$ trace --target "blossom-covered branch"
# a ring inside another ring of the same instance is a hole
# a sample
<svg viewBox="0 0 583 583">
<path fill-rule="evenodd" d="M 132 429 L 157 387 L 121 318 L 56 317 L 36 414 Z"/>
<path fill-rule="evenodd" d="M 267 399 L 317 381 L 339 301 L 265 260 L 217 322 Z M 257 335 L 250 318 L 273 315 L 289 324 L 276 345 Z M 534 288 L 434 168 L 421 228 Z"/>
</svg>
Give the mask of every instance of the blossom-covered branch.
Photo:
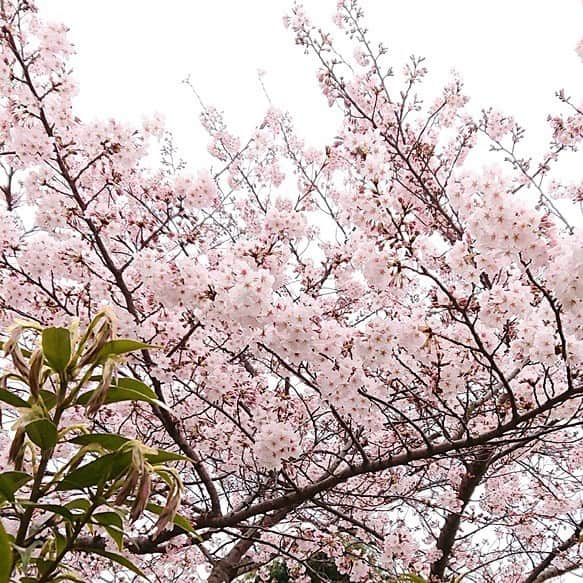
<svg viewBox="0 0 583 583">
<path fill-rule="evenodd" d="M 462 82 L 457 77 L 432 96 L 424 59 L 414 57 L 402 67 L 369 36 L 361 8 L 353 0 L 338 1 L 334 34 L 315 27 L 298 4 L 285 20 L 296 41 L 315 60 L 320 88 L 340 118 L 337 134 L 324 149 L 311 148 L 297 135 L 290 116 L 272 105 L 251 136 L 234 136 L 217 109 L 200 103 L 214 167 L 195 171 L 180 163 L 158 117 L 135 128 L 116 120 L 89 123 L 76 116 L 72 100 L 76 90 L 68 59 L 73 52 L 63 26 L 43 22 L 30 2 L 4 0 L 1 11 L 0 183 L 4 200 L 0 233 L 0 322 L 7 326 L 16 316 L 57 328 L 75 317 L 87 322 L 103 305 L 114 311 L 120 334 L 162 349 L 142 348 L 127 366 L 132 376 L 154 389 L 153 402 L 96 403 L 90 410 L 95 431 L 131 433 L 147 446 L 180 455 L 181 513 L 196 529 L 197 537 L 176 525 L 154 535 L 137 521 L 124 534 L 122 545 L 143 572 L 164 581 L 227 581 L 280 576 L 301 582 L 328 572 L 357 581 L 456 580 L 523 583 L 568 572 L 580 564 L 581 462 L 583 239 L 579 215 L 582 186 L 563 183 L 553 168 L 565 152 L 578 151 L 583 135 L 583 108 L 561 93 L 559 101 L 568 113 L 549 116 L 552 138 L 540 161 L 523 152 L 525 131 L 508 116 L 490 109 L 477 118 L 470 114 Z M 82 535 L 76 568 L 96 581 L 112 572 L 83 551 L 108 549 L 111 541 Z M 157 147 L 163 156 L 158 168 L 148 155 Z M 7 425 L 1 438 L 9 450 Z"/>
</svg>

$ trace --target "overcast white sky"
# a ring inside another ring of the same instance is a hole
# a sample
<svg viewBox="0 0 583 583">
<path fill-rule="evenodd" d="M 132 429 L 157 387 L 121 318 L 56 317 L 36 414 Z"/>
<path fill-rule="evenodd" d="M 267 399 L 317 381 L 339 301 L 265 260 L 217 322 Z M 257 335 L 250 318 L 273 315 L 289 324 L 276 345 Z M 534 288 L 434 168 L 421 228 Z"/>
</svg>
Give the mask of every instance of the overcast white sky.
<svg viewBox="0 0 583 583">
<path fill-rule="evenodd" d="M 320 143 L 333 135 L 336 124 L 318 90 L 313 61 L 294 45 L 291 33 L 283 28 L 282 18 L 292 3 L 288 0 L 108 0 L 38 0 L 43 16 L 68 23 L 79 54 L 74 64 L 81 87 L 78 103 L 83 116 L 115 116 L 129 121 L 157 111 L 162 112 L 193 167 L 204 165 L 206 138 L 198 126 L 197 107 L 192 95 L 180 81 L 189 74 L 205 101 L 225 110 L 227 121 L 244 133 L 253 127 L 267 106 L 257 81 L 257 68 L 267 70 L 265 81 L 276 105 L 293 113 L 300 134 Z M 475 107 L 495 105 L 533 129 L 533 138 L 541 136 L 549 109 L 557 108 L 553 93 L 563 86 L 576 96 L 583 83 L 583 67 L 573 50 L 583 33 L 583 7 L 579 0 L 362 0 L 373 37 L 389 46 L 397 66 L 411 53 L 426 56 L 431 70 L 436 72 L 436 85 L 452 67 L 462 74 Z M 330 26 L 336 0 L 306 0 L 305 7 L 325 26 Z"/>
</svg>

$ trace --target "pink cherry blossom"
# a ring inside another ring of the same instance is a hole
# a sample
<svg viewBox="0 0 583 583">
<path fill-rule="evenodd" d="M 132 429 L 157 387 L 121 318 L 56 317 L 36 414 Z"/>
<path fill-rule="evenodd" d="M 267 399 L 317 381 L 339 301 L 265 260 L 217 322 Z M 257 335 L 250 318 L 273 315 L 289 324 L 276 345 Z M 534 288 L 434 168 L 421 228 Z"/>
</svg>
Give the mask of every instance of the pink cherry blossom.
<svg viewBox="0 0 583 583">
<path fill-rule="evenodd" d="M 582 445 L 580 423 L 583 389 L 583 247 L 580 212 L 582 180 L 566 182 L 559 170 L 564 155 L 580 155 L 583 115 L 579 101 L 558 92 L 560 111 L 549 116 L 549 140 L 538 157 L 526 150 L 522 129 L 510 114 L 490 109 L 474 116 L 461 79 L 454 74 L 440 92 L 428 89 L 426 61 L 416 57 L 401 63 L 372 39 L 357 2 L 338 0 L 333 30 L 319 29 L 303 6 L 295 4 L 285 21 L 292 39 L 315 60 L 315 76 L 328 103 L 339 112 L 339 126 L 326 147 L 313 147 L 297 134 L 290 114 L 271 105 L 251 135 L 239 136 L 228 127 L 219 108 L 202 106 L 201 121 L 214 162 L 207 169 L 171 166 L 162 115 L 154 113 L 138 127 L 119 120 L 81 120 L 72 100 L 77 90 L 69 62 L 73 51 L 64 26 L 46 23 L 31 2 L 4 1 L 0 3 L 0 321 L 5 331 L 18 317 L 46 324 L 88 320 L 105 306 L 115 313 L 120 334 L 154 345 L 126 361 L 127 370 L 153 388 L 161 406 L 135 402 L 103 409 L 93 420 L 76 410 L 71 420 L 179 452 L 188 459 L 174 462 L 186 487 L 181 511 L 196 527 L 197 537 L 184 532 L 179 523 L 158 536 L 138 521 L 125 535 L 123 551 L 157 580 L 225 582 L 239 576 L 269 580 L 275 567 L 285 568 L 291 581 L 308 581 L 316 560 L 356 581 L 394 581 L 411 574 L 433 581 L 536 583 L 578 569 L 581 562 Z M 80 552 L 71 564 L 88 580 L 125 579 L 126 570 Z M 5 416 L 0 426 L 0 453 L 9 445 Z M 0 472 L 10 469 L 5 453 L 0 454 Z"/>
</svg>

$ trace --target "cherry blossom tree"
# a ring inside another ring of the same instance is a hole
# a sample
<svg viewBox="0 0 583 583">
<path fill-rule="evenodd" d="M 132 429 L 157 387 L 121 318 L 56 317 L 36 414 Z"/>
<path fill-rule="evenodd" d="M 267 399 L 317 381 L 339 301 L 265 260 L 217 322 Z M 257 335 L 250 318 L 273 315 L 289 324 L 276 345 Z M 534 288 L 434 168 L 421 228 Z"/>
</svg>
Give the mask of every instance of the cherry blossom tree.
<svg viewBox="0 0 583 583">
<path fill-rule="evenodd" d="M 73 104 L 76 86 L 68 64 L 72 49 L 63 26 L 45 23 L 27 0 L 1 0 L 0 5 L 0 164 L 3 170 L 0 239 L 0 319 L 6 331 L 16 317 L 42 326 L 65 327 L 76 317 L 85 325 L 105 307 L 114 312 L 120 335 L 163 348 L 132 353 L 121 371 L 153 388 L 157 399 L 98 405 L 83 419 L 93 431 L 116 433 L 185 457 L 171 463 L 183 486 L 180 512 L 196 529 L 196 537 L 174 521 L 155 531 L 138 520 L 123 531 L 122 551 L 152 580 L 159 581 L 396 581 L 541 583 L 577 570 L 581 562 L 581 462 L 583 234 L 580 216 L 583 186 L 564 182 L 555 168 L 564 155 L 578 151 L 583 135 L 583 110 L 578 101 L 558 93 L 560 113 L 549 116 L 551 137 L 540 159 L 525 153 L 524 130 L 510 117 L 493 110 L 471 115 L 461 80 L 454 78 L 433 97 L 422 58 L 392 64 L 387 49 L 370 40 L 359 5 L 350 0 L 338 1 L 334 35 L 316 27 L 299 4 L 285 21 L 296 41 L 314 59 L 323 94 L 342 116 L 337 135 L 324 150 L 311 148 L 296 134 L 290 116 L 272 106 L 250 138 L 233 135 L 217 109 L 204 106 L 201 117 L 215 161 L 213 168 L 191 172 L 179 162 L 158 118 L 133 128 L 117 120 L 90 122 L 77 118 Z M 116 541 L 99 532 L 80 552 L 68 554 L 67 565 L 92 581 L 129 581 L 132 574 L 90 554 L 91 549 L 115 549 Z M 1 471 L 13 471 L 9 455 L 12 432 L 3 424 Z M 154 168 L 151 153 L 159 147 L 161 164 Z"/>
</svg>

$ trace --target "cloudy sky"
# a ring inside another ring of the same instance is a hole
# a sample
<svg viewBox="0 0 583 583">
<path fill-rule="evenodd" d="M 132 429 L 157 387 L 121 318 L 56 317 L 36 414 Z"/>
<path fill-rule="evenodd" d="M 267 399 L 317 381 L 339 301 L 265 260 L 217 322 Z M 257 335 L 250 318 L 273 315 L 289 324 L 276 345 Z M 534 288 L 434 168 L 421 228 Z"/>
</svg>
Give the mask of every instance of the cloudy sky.
<svg viewBox="0 0 583 583">
<path fill-rule="evenodd" d="M 43 16 L 68 23 L 79 52 L 74 64 L 81 88 L 78 103 L 83 116 L 113 116 L 132 121 L 157 111 L 163 113 L 190 163 L 195 166 L 204 164 L 206 139 L 198 125 L 196 101 L 181 81 L 189 75 L 205 101 L 224 110 L 231 126 L 244 134 L 256 124 L 267 104 L 257 81 L 257 69 L 267 70 L 265 81 L 276 105 L 293 113 L 300 133 L 315 142 L 324 142 L 333 134 L 336 121 L 318 91 L 313 61 L 294 45 L 291 33 L 282 26 L 282 16 L 289 10 L 290 0 L 164 0 L 102 0 L 98 3 L 76 0 L 38 0 Z M 474 108 L 492 105 L 516 116 L 519 122 L 532 128 L 532 140 L 542 139 L 547 112 L 557 108 L 554 91 L 563 87 L 576 95 L 583 79 L 583 67 L 573 49 L 583 34 L 583 7 L 580 0 L 363 0 L 372 37 L 389 46 L 393 63 L 398 66 L 411 53 L 426 56 L 433 76 L 430 80 L 435 90 L 452 68 L 462 74 Z M 304 4 L 317 21 L 329 28 L 336 0 L 307 0 Z"/>
<path fill-rule="evenodd" d="M 290 32 L 283 29 L 282 18 L 291 6 L 289 0 L 135 0 L 37 0 L 44 17 L 66 22 L 79 52 L 74 63 L 80 86 L 78 105 L 84 117 L 114 116 L 130 122 L 161 111 L 193 169 L 207 164 L 206 138 L 198 123 L 198 108 L 194 97 L 180 81 L 189 76 L 205 101 L 223 109 L 232 127 L 244 135 L 257 124 L 267 105 L 257 80 L 257 69 L 266 70 L 265 82 L 276 105 L 293 113 L 299 133 L 319 144 L 333 136 L 336 120 L 319 94 L 314 64 L 293 42 Z M 392 62 L 397 66 L 411 53 L 426 56 L 431 71 L 430 84 L 435 92 L 451 68 L 461 73 L 475 110 L 492 105 L 513 116 L 529 129 L 533 145 L 544 140 L 547 113 L 559 109 L 553 92 L 564 87 L 569 94 L 583 97 L 583 66 L 573 50 L 583 34 L 583 5 L 578 0 L 363 0 L 372 38 L 383 41 L 390 49 Z M 305 0 L 306 8 L 323 26 L 329 27 L 336 0 Z"/>
</svg>

